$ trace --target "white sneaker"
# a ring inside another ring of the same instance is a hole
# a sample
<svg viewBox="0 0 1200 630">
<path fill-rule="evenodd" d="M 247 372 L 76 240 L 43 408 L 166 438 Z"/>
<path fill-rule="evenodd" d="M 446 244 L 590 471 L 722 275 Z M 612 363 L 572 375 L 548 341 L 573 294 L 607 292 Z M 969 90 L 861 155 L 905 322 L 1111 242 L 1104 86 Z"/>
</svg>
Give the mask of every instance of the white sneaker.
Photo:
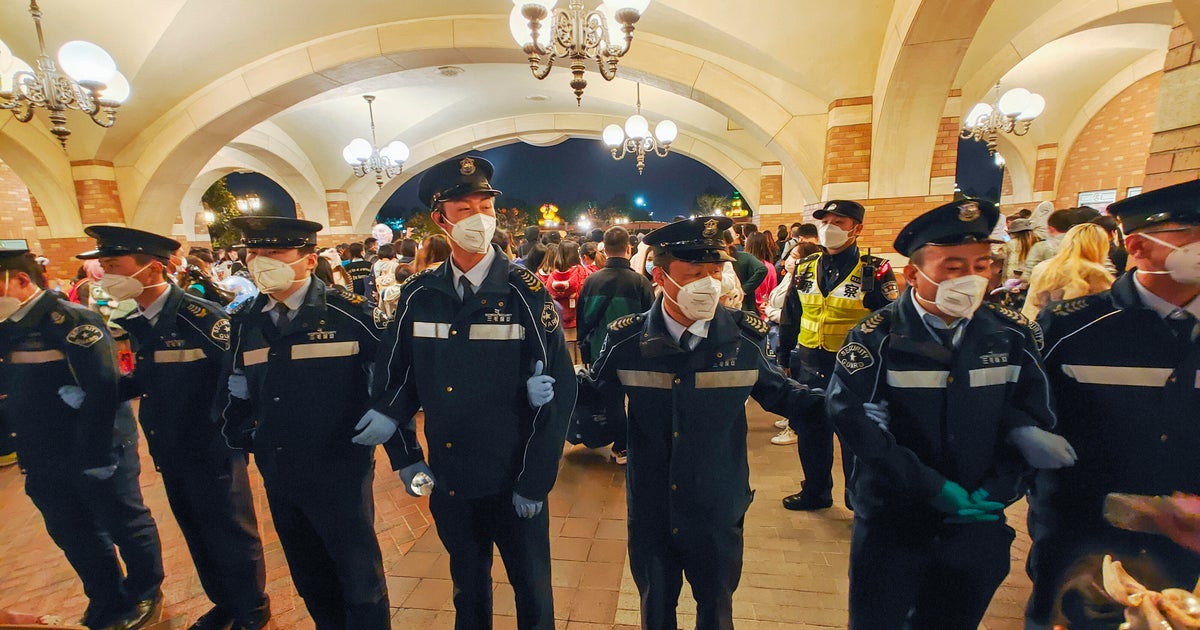
<svg viewBox="0 0 1200 630">
<path fill-rule="evenodd" d="M 774 424 L 777 429 L 785 429 L 789 428 L 789 421 L 785 418 L 777 420 Z"/>
<path fill-rule="evenodd" d="M 781 445 L 786 445 L 795 444 L 798 439 L 796 433 L 789 428 L 785 428 L 780 433 L 770 439 L 772 444 Z"/>
</svg>

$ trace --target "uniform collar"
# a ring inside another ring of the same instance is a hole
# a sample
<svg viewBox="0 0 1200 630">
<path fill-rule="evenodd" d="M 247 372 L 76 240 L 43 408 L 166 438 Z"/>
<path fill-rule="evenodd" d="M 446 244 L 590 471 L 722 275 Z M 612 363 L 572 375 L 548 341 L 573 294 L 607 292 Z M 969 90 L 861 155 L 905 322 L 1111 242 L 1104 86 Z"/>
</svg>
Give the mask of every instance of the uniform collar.
<svg viewBox="0 0 1200 630">
<path fill-rule="evenodd" d="M 314 277 L 310 274 L 303 282 L 300 288 L 286 298 L 283 302 L 291 312 L 297 311 L 303 305 L 312 285 Z M 261 310 L 265 312 L 275 308 L 273 307 L 280 302 L 268 294 L 264 294 L 268 299 Z"/>
<path fill-rule="evenodd" d="M 703 339 L 708 337 L 711 320 L 701 320 L 695 321 L 692 325 L 685 327 L 680 323 L 673 319 L 665 310 L 665 300 L 660 301 L 659 308 L 666 330 L 677 344 L 685 330 L 690 332 L 697 337 Z M 683 348 L 685 351 L 689 348 Z"/>
<path fill-rule="evenodd" d="M 461 278 L 465 276 L 472 286 L 473 290 L 479 288 L 487 277 L 496 258 L 497 254 L 496 248 L 492 245 L 480 261 L 468 271 L 464 272 L 455 265 L 452 255 L 448 260 L 452 273 L 452 286 L 457 287 Z"/>
<path fill-rule="evenodd" d="M 1148 308 L 1156 313 L 1160 318 L 1165 319 L 1178 311 L 1185 311 L 1200 320 L 1200 297 L 1195 298 L 1183 307 L 1176 306 L 1153 293 L 1134 278 L 1131 278 L 1131 283 L 1142 303 Z M 1126 274 L 1126 277 L 1135 276 L 1137 272 Z"/>
<path fill-rule="evenodd" d="M 629 258 L 623 257 L 613 257 L 606 260 L 605 268 L 614 268 L 631 269 L 631 263 Z"/>
<path fill-rule="evenodd" d="M 145 319 L 153 325 L 163 312 L 173 291 L 180 290 L 173 285 L 169 285 L 166 290 L 145 309 L 138 308 L 135 316 L 139 316 Z"/>
<path fill-rule="evenodd" d="M 46 291 L 39 288 L 37 293 L 30 297 L 28 301 L 23 305 L 9 317 L 9 321 L 16 323 L 18 323 L 26 317 L 30 313 Z"/>
</svg>

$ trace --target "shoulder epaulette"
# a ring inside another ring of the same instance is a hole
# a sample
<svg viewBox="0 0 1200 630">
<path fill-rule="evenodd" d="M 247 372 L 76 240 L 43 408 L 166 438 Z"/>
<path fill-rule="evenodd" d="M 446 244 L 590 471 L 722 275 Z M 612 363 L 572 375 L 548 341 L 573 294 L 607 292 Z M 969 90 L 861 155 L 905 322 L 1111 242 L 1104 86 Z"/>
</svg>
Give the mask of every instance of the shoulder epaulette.
<svg viewBox="0 0 1200 630">
<path fill-rule="evenodd" d="M 864 334 L 873 334 L 879 327 L 888 321 L 889 311 L 885 308 L 874 311 L 860 322 L 858 326 L 859 331 Z"/>
<path fill-rule="evenodd" d="M 988 309 L 1006 319 L 1025 326 L 1029 326 L 1030 320 L 1018 311 L 1003 305 L 989 302 L 984 304 Z"/>
<path fill-rule="evenodd" d="M 1079 312 L 1100 301 L 1097 297 L 1098 293 L 1074 299 L 1057 302 L 1051 306 L 1051 313 L 1056 316 L 1069 316 Z"/>
<path fill-rule="evenodd" d="M 414 283 L 419 279 L 429 275 L 437 268 L 430 268 L 414 273 L 408 276 L 400 285 L 402 288 Z"/>
<path fill-rule="evenodd" d="M 768 325 L 760 318 L 756 314 L 746 311 L 739 311 L 740 315 L 738 322 L 743 328 L 754 333 L 760 337 L 765 337 L 769 330 Z"/>
<path fill-rule="evenodd" d="M 642 316 L 639 314 L 629 314 L 612 321 L 608 326 L 608 330 L 611 332 L 619 332 L 641 322 Z"/>
<path fill-rule="evenodd" d="M 544 286 L 539 278 L 535 274 L 524 267 L 517 265 L 512 265 L 510 268 L 512 274 L 518 278 L 524 286 L 528 288 L 530 292 L 536 293 L 544 290 Z"/>
<path fill-rule="evenodd" d="M 338 286 L 328 287 L 327 297 L 333 296 L 353 305 L 360 305 L 365 304 L 367 300 L 362 296 L 355 293 L 344 287 Z"/>
<path fill-rule="evenodd" d="M 821 256 L 823 252 L 818 252 L 811 254 L 804 258 L 800 260 L 800 263 L 805 263 L 814 261 L 818 260 Z"/>
</svg>

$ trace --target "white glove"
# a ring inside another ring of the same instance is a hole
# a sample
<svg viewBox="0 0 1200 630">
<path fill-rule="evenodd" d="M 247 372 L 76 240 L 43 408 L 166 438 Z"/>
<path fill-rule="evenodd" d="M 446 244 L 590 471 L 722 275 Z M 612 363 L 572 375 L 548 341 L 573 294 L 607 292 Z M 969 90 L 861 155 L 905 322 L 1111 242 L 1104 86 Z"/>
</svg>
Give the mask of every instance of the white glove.
<svg viewBox="0 0 1200 630">
<path fill-rule="evenodd" d="M 80 387 L 72 385 L 63 385 L 56 391 L 65 404 L 73 409 L 80 409 L 85 399 L 86 394 Z"/>
<path fill-rule="evenodd" d="M 364 414 L 355 428 L 359 433 L 352 438 L 352 442 L 356 444 L 374 446 L 386 441 L 397 431 L 397 423 L 389 417 L 371 408 Z"/>
<path fill-rule="evenodd" d="M 231 396 L 243 400 L 249 400 L 248 385 L 248 381 L 245 375 L 241 373 L 235 372 L 229 376 L 227 388 Z"/>
<path fill-rule="evenodd" d="M 102 481 L 110 479 L 113 475 L 118 465 L 114 463 L 108 466 L 87 469 L 82 471 L 85 476 L 91 479 Z"/>
<path fill-rule="evenodd" d="M 536 409 L 550 402 L 554 396 L 553 384 L 555 383 L 555 378 L 542 374 L 544 367 L 543 361 L 537 361 L 535 365 L 534 374 L 527 381 L 527 392 L 530 405 Z"/>
<path fill-rule="evenodd" d="M 886 400 L 883 400 L 878 403 L 864 403 L 863 407 L 867 417 L 877 424 L 882 430 L 887 431 L 889 427 L 890 419 L 890 413 L 888 409 L 888 404 Z"/>
<path fill-rule="evenodd" d="M 531 518 L 539 514 L 542 510 L 545 502 L 529 500 L 515 492 L 513 494 L 513 503 L 518 517 L 526 519 Z"/>
<path fill-rule="evenodd" d="M 1026 460 L 1032 467 L 1040 469 L 1054 469 L 1072 466 L 1077 460 L 1077 456 L 1071 444 L 1063 437 L 1034 426 L 1025 426 L 1014 429 L 1009 433 L 1008 440 L 1018 448 Z"/>
</svg>

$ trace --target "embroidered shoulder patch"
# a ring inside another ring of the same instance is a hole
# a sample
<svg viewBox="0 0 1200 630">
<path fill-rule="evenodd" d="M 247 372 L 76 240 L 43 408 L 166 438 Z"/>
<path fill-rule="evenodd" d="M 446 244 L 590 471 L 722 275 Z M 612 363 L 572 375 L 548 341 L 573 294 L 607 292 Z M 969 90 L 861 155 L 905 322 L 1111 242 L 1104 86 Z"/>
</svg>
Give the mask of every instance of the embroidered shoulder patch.
<svg viewBox="0 0 1200 630">
<path fill-rule="evenodd" d="M 881 284 L 881 291 L 888 300 L 894 301 L 899 297 L 898 286 L 895 281 L 889 281 Z"/>
<path fill-rule="evenodd" d="M 863 344 L 856 342 L 851 342 L 842 347 L 837 354 L 837 361 L 850 375 L 875 365 L 875 359 L 869 350 Z"/>
<path fill-rule="evenodd" d="M 519 266 L 513 266 L 512 268 L 521 280 L 530 291 L 535 293 L 544 289 L 544 286 L 538 277 L 526 268 Z"/>
<path fill-rule="evenodd" d="M 863 320 L 859 327 L 861 332 L 864 334 L 872 334 L 887 318 L 881 310 L 873 313 Z"/>
<path fill-rule="evenodd" d="M 97 326 L 89 324 L 85 324 L 76 327 L 70 331 L 67 337 L 67 341 L 72 344 L 85 348 L 90 347 L 99 341 L 103 338 L 103 332 Z"/>
<path fill-rule="evenodd" d="M 402 287 L 406 286 L 420 278 L 424 277 L 430 274 L 434 269 L 428 269 L 415 273 L 407 277 L 400 285 Z"/>
<path fill-rule="evenodd" d="M 634 314 L 626 315 L 612 321 L 608 327 L 609 331 L 614 332 L 618 332 L 634 324 L 638 319 L 640 315 Z"/>
<path fill-rule="evenodd" d="M 189 303 L 186 307 L 188 311 L 197 317 L 200 318 L 206 317 L 208 313 L 207 309 L 197 304 Z"/>
<path fill-rule="evenodd" d="M 540 318 L 541 323 L 547 332 L 553 332 L 558 329 L 560 322 L 559 316 L 553 300 L 547 300 L 544 305 Z"/>
<path fill-rule="evenodd" d="M 213 326 L 210 331 L 211 338 L 224 344 L 227 346 L 230 338 L 230 323 L 228 319 L 220 318 Z"/>
<path fill-rule="evenodd" d="M 376 307 L 372 311 L 373 322 L 376 328 L 381 330 L 386 329 L 391 320 L 387 313 L 380 308 Z"/>
<path fill-rule="evenodd" d="M 1026 325 L 1030 323 L 1028 319 L 1019 312 L 1006 306 L 993 303 L 986 303 L 988 308 L 999 315 L 1019 324 Z"/>
<path fill-rule="evenodd" d="M 1064 316 L 1071 315 L 1080 311 L 1087 307 L 1090 301 L 1087 297 L 1077 298 L 1077 299 L 1060 302 L 1056 304 L 1052 307 L 1052 313 L 1057 316 Z"/>
<path fill-rule="evenodd" d="M 1040 351 L 1044 349 L 1044 334 L 1040 325 L 1035 320 L 1029 320 L 1028 325 L 1032 332 L 1037 349 Z"/>
<path fill-rule="evenodd" d="M 765 335 L 768 333 L 769 329 L 766 323 L 756 315 L 749 312 L 743 311 L 742 314 L 745 325 L 760 335 Z"/>
</svg>

